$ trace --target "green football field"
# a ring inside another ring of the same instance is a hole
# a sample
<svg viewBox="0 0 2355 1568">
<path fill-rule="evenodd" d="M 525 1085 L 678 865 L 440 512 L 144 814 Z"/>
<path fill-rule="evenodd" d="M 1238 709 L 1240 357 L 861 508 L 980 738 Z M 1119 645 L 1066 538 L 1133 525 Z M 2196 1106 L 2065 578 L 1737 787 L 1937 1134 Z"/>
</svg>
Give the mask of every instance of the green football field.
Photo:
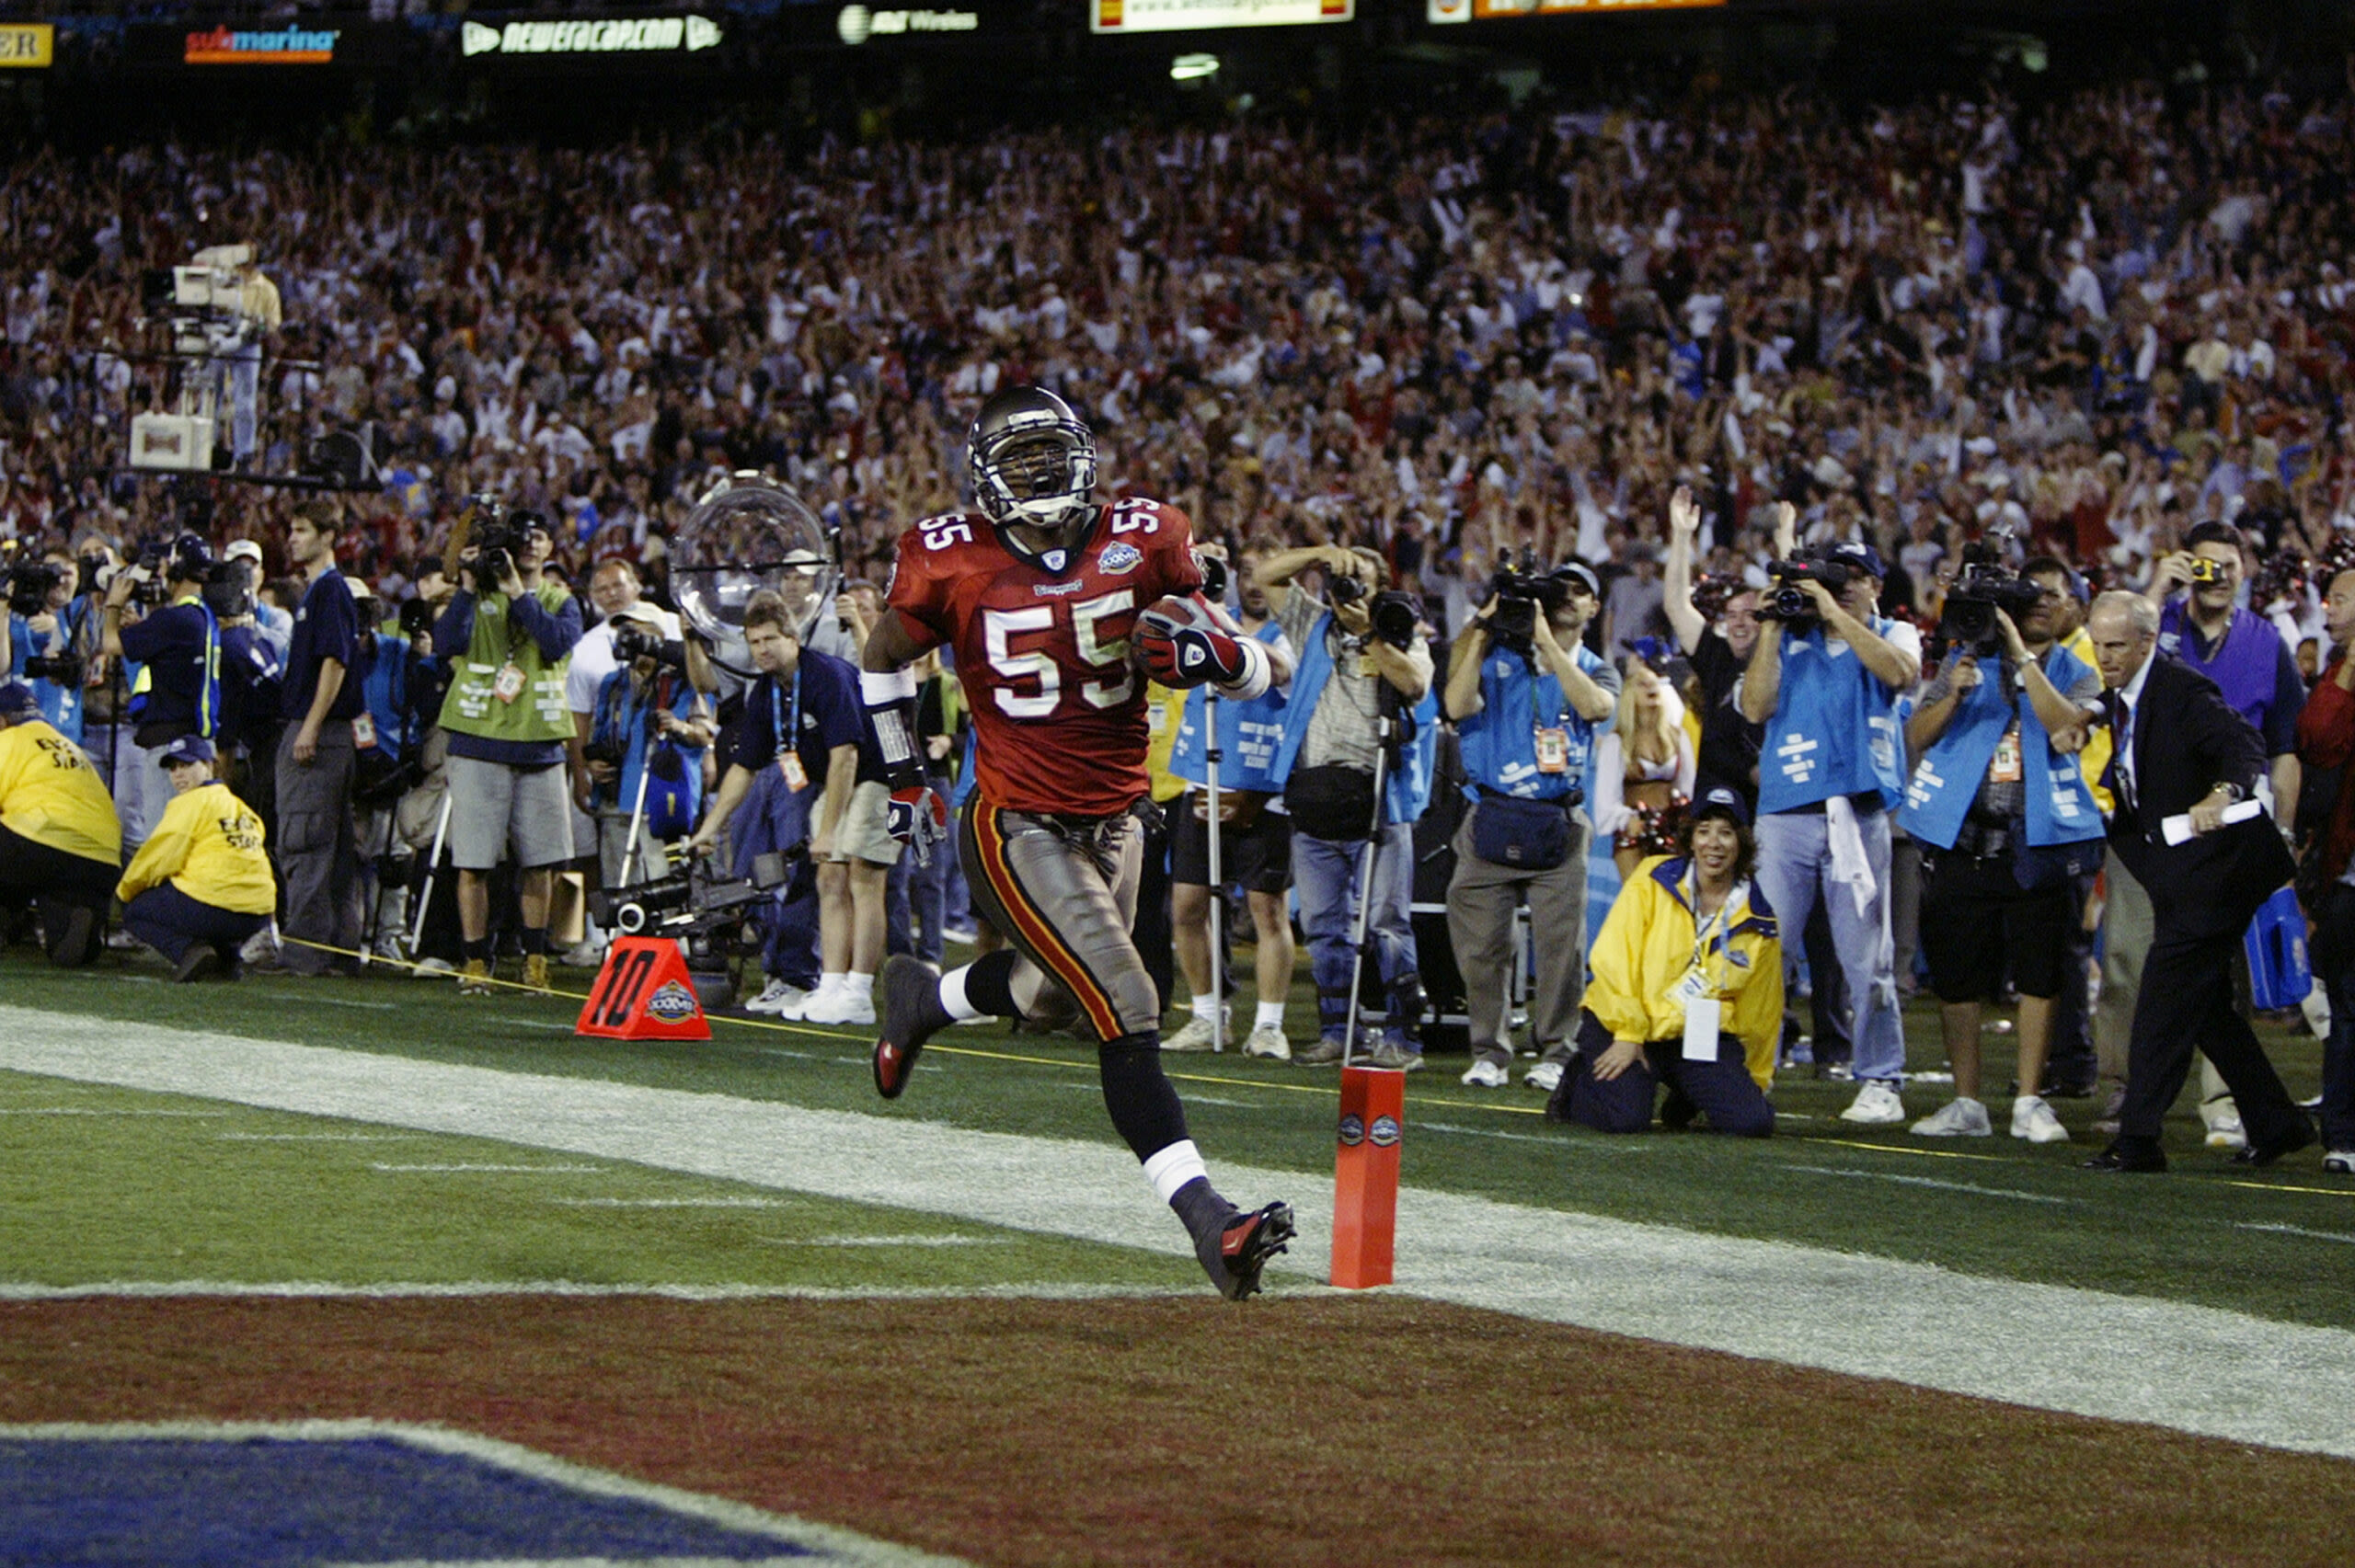
<svg viewBox="0 0 2355 1568">
<path fill-rule="evenodd" d="M 1165 1058 L 1204 1154 L 1238 1199 L 1294 1198 L 1304 1235 L 1252 1304 L 1217 1301 L 1104 1117 L 1091 1047 L 994 1027 L 942 1036 L 897 1104 L 875 1097 L 864 1031 L 717 1020 L 709 1044 L 630 1044 L 574 1037 L 580 997 L 458 998 L 450 984 L 396 978 L 172 987 L 151 961 L 63 975 L 14 953 L 0 972 L 0 1421 L 362 1417 L 441 1423 L 613 1470 L 981 1562 L 1349 1562 L 1367 1486 L 1391 1504 L 1382 1535 L 1396 1561 L 1617 1561 L 2058 1560 L 2129 1530 L 2149 1562 L 2223 1562 L 2263 1535 L 2284 1562 L 2326 1557 L 2355 1508 L 2354 1185 L 2321 1175 L 2316 1153 L 2249 1173 L 2205 1148 L 2188 1099 L 2168 1129 L 2174 1171 L 2153 1180 L 2083 1173 L 2093 1102 L 2059 1103 L 2076 1142 L 1931 1141 L 1839 1123 L 1848 1085 L 1786 1073 L 1773 1140 L 1604 1137 L 1546 1124 L 1535 1093 L 1463 1088 L 1449 1058 L 1407 1080 L 1397 1290 L 1325 1288 L 1338 1075 L 1230 1055 Z M 1560 1506 L 1558 1466 L 1598 1472 L 1702 1446 L 1706 1463 L 1654 1462 L 1592 1507 Z M 2271 1030 L 2266 1039 L 2294 1093 L 2315 1092 L 2317 1044 Z M 1937 1072 L 1935 1015 L 1914 1009 L 1913 1069 Z M 1989 1034 L 1990 1086 L 2009 1076 L 2009 1036 Z M 1908 1091 L 1916 1116 L 1948 1093 L 1934 1081 Z"/>
</svg>

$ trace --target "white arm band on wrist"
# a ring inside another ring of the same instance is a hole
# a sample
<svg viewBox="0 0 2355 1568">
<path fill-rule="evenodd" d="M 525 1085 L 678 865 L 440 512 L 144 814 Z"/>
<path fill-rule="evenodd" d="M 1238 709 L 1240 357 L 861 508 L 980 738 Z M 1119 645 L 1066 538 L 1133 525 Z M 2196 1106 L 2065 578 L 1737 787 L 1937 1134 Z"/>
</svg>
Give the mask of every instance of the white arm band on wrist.
<svg viewBox="0 0 2355 1568">
<path fill-rule="evenodd" d="M 1216 689 L 1223 695 L 1237 700 L 1247 701 L 1266 692 L 1271 681 L 1272 667 L 1265 646 L 1253 637 L 1240 640 L 1246 670 L 1243 677 L 1232 683 L 1216 683 Z"/>
<path fill-rule="evenodd" d="M 903 701 L 913 701 L 917 695 L 917 687 L 913 668 L 902 668 L 892 671 L 863 671 L 861 677 L 862 694 L 865 704 L 871 708 Z"/>
</svg>

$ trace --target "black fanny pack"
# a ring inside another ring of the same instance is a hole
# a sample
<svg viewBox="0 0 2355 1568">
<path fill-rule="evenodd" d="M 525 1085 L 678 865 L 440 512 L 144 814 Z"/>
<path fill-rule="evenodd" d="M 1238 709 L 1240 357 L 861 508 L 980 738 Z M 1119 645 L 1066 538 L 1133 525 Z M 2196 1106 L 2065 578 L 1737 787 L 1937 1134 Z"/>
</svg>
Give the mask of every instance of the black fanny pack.
<svg viewBox="0 0 2355 1568">
<path fill-rule="evenodd" d="M 1568 859 L 1571 836 L 1569 811 L 1565 801 L 1531 799 L 1484 794 L 1473 809 L 1472 849 L 1485 862 L 1522 870 L 1542 871 L 1558 868 Z"/>
<path fill-rule="evenodd" d="M 1327 765 L 1294 769 L 1284 782 L 1283 800 L 1296 830 L 1326 841 L 1357 841 L 1366 839 L 1372 830 L 1375 806 L 1373 773 L 1343 766 Z"/>
</svg>

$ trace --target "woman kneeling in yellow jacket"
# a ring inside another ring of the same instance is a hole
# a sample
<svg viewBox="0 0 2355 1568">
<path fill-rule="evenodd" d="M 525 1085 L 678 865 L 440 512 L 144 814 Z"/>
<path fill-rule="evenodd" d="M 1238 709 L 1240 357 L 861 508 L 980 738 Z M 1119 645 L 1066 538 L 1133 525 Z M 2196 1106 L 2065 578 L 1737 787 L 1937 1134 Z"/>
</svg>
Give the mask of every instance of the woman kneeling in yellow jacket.
<svg viewBox="0 0 2355 1568">
<path fill-rule="evenodd" d="M 1698 1115 L 1718 1134 L 1769 1137 L 1775 1116 L 1764 1092 L 1771 1084 L 1784 1004 L 1782 957 L 1775 917 L 1749 878 L 1753 854 L 1747 810 L 1737 794 L 1719 787 L 1695 803 L 1684 837 L 1685 855 L 1644 860 L 1624 885 L 1594 944 L 1576 1060 L 1549 1104 L 1547 1116 L 1608 1132 L 1639 1132 L 1651 1127 L 1656 1087 L 1664 1082 L 1669 1092 L 1660 1112 L 1662 1126 L 1682 1129 Z"/>
<path fill-rule="evenodd" d="M 276 884 L 263 846 L 264 830 L 258 817 L 212 774 L 213 746 L 200 737 L 186 737 L 165 748 L 159 758 L 177 794 L 121 877 L 116 892 L 124 904 L 123 928 L 174 963 L 176 981 L 190 981 L 219 968 L 236 979 L 240 946 L 267 922 L 275 906 Z"/>
</svg>

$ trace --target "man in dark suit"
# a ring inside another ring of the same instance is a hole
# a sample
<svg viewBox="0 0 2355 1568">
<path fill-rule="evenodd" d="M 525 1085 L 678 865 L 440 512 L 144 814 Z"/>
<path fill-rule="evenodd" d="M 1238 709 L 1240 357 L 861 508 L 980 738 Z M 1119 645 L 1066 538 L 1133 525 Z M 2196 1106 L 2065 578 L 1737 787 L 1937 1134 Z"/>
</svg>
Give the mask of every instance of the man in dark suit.
<svg viewBox="0 0 2355 1568">
<path fill-rule="evenodd" d="M 2167 1165 L 2161 1146 L 2163 1117 L 2182 1089 L 2195 1047 L 2208 1056 L 2238 1100 L 2248 1141 L 2232 1161 L 2263 1166 L 2315 1141 L 2311 1125 L 2289 1096 L 2234 1001 L 2230 963 L 2258 905 L 2291 880 L 2295 867 L 2269 813 L 2227 824 L 2226 811 L 2257 794 L 2269 768 L 2259 736 L 2224 701 L 2215 683 L 2156 648 L 2157 612 L 2142 597 L 2112 591 L 2096 599 L 2087 626 L 2108 693 L 2115 752 L 2105 782 L 2118 803 L 2108 831 L 2119 856 L 2152 896 L 2155 925 L 2131 1029 L 2125 1099 L 2117 1140 L 2085 1168 L 2109 1172 L 2160 1172 Z M 2169 845 L 2163 824 L 2177 815 L 2189 818 L 2190 836 Z"/>
</svg>

